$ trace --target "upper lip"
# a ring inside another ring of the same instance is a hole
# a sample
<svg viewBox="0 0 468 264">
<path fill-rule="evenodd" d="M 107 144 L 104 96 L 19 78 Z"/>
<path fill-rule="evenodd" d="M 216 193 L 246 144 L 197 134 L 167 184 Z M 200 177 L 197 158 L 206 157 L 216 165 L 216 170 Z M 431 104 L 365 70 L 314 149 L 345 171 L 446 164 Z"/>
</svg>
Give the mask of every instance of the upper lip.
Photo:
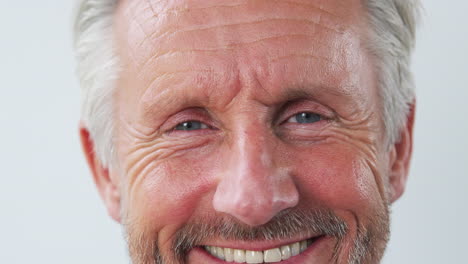
<svg viewBox="0 0 468 264">
<path fill-rule="evenodd" d="M 249 241 L 245 241 L 239 240 L 233 241 L 217 239 L 210 240 L 202 243 L 200 246 L 211 246 L 227 248 L 249 250 L 256 251 L 260 251 L 267 250 L 272 248 L 276 248 L 309 239 L 321 236 L 322 235 L 313 235 L 305 236 L 300 236 L 288 239 L 264 240 Z"/>
</svg>

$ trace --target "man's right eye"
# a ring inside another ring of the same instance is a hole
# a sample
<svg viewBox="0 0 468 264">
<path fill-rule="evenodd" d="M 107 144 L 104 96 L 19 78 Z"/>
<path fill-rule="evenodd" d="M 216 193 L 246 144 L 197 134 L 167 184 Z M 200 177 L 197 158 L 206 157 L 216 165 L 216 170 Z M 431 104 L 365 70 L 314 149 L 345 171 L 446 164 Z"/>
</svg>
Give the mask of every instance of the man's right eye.
<svg viewBox="0 0 468 264">
<path fill-rule="evenodd" d="M 199 121 L 191 120 L 192 121 L 188 121 L 182 122 L 178 124 L 174 127 L 174 130 L 179 131 L 191 131 L 204 129 L 208 129 L 209 127 L 205 124 Z"/>
</svg>

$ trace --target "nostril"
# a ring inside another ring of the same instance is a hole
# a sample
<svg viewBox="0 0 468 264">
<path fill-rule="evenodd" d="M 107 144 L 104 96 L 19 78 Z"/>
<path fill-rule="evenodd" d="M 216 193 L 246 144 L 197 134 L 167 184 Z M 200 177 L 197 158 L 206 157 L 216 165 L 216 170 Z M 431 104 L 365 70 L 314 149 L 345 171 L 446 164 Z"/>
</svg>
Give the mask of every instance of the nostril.
<svg viewBox="0 0 468 264">
<path fill-rule="evenodd" d="M 240 186 L 244 188 L 231 188 L 232 184 L 227 184 L 227 182 L 222 182 L 218 187 L 213 198 L 213 206 L 216 211 L 228 214 L 251 226 L 256 226 L 264 224 L 271 220 L 277 214 L 285 209 L 294 207 L 298 204 L 299 198 L 299 194 L 293 183 L 282 181 L 282 186 L 262 186 L 258 185 Z"/>
<path fill-rule="evenodd" d="M 242 159 L 240 164 L 234 169 L 223 174 L 216 188 L 212 203 L 215 211 L 228 214 L 251 226 L 264 224 L 271 220 L 276 214 L 288 208 L 294 207 L 297 205 L 299 198 L 298 190 L 290 174 L 285 170 L 281 170 L 277 168 L 264 167 L 260 168 L 252 163 L 252 159 Z M 243 165 L 242 161 L 247 163 Z"/>
<path fill-rule="evenodd" d="M 275 214 L 274 206 L 271 200 L 269 201 L 260 198 L 252 199 L 254 197 L 239 196 L 235 195 L 231 196 L 221 192 L 220 193 L 216 192 L 213 201 L 213 206 L 216 211 L 228 214 L 251 226 L 255 226 L 267 223 Z"/>
</svg>

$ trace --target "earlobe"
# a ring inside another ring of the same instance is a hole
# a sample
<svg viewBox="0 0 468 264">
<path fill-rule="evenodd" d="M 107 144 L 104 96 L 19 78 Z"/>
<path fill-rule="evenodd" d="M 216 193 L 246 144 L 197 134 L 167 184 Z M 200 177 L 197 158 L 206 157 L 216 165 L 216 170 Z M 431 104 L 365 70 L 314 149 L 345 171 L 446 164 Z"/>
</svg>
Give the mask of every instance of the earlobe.
<svg viewBox="0 0 468 264">
<path fill-rule="evenodd" d="M 392 203 L 396 201 L 403 193 L 405 189 L 408 176 L 412 152 L 413 144 L 413 130 L 415 114 L 415 110 L 416 102 L 414 101 L 410 109 L 405 127 L 400 131 L 400 141 L 396 142 L 392 147 L 390 155 L 390 189 L 390 202 Z"/>
<path fill-rule="evenodd" d="M 115 221 L 120 222 L 120 200 L 119 178 L 110 171 L 109 168 L 104 167 L 97 156 L 94 150 L 94 143 L 87 128 L 83 125 L 81 123 L 79 128 L 80 132 L 80 136 L 82 148 L 93 177 L 94 182 L 99 192 L 101 198 L 104 202 L 109 214 Z"/>
</svg>

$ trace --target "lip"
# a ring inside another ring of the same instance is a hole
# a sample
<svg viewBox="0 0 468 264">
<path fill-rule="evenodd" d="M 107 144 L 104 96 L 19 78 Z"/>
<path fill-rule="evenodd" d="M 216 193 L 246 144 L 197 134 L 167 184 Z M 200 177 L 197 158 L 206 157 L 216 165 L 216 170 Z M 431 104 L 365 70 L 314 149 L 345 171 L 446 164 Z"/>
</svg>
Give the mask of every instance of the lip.
<svg viewBox="0 0 468 264">
<path fill-rule="evenodd" d="M 320 238 L 324 235 L 310 235 L 308 236 L 304 236 L 287 239 L 274 241 L 233 241 L 213 240 L 207 241 L 199 245 L 202 246 L 212 246 L 226 248 L 239 249 L 257 251 L 261 251 L 279 247 L 308 239 L 316 238 L 320 237 Z"/>
<path fill-rule="evenodd" d="M 200 246 L 192 249 L 189 255 L 189 263 L 221 264 L 236 263 L 234 262 L 227 262 L 222 260 L 215 257 L 210 254 Z M 320 245 L 324 243 L 329 237 L 323 235 L 318 237 L 305 251 L 298 255 L 278 263 L 285 264 L 291 264 L 308 263 L 307 261 Z M 236 249 L 255 250 L 266 250 L 266 249 L 278 247 L 282 245 L 286 245 L 290 243 L 286 241 L 282 241 L 274 244 L 270 242 L 271 247 L 263 246 L 253 246 L 254 242 L 243 242 L 235 243 L 235 245 L 243 245 L 252 244 L 251 246 L 247 247 L 241 247 Z M 303 240 L 292 240 L 291 243 L 297 242 Z M 220 244 L 216 244 L 216 246 L 223 247 L 231 247 L 229 246 L 221 246 Z M 267 242 L 262 242 L 266 245 Z M 193 262 L 190 260 L 196 260 Z"/>
</svg>

